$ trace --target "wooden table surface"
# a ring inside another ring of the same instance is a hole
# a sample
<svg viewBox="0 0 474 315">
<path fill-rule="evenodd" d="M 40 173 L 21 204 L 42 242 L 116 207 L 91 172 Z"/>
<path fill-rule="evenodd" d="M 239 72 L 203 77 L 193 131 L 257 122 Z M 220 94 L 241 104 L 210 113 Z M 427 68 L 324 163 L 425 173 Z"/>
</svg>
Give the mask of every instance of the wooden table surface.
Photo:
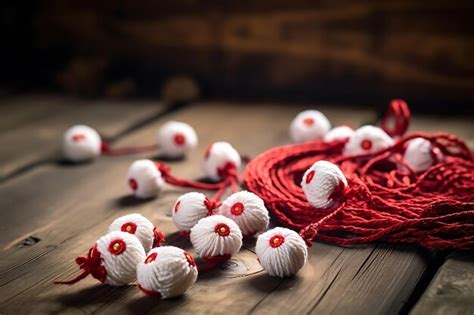
<svg viewBox="0 0 474 315">
<path fill-rule="evenodd" d="M 310 249 L 309 261 L 297 276 L 284 279 L 268 277 L 255 258 L 254 241 L 246 241 L 242 249 L 234 258 L 217 269 L 200 275 L 197 282 L 183 297 L 161 301 L 142 295 L 133 285 L 117 288 L 102 285 L 90 277 L 72 286 L 52 285 L 53 280 L 71 278 L 79 272 L 73 258 L 87 252 L 88 248 L 105 232 L 114 218 L 135 212 L 145 215 L 165 233 L 169 244 L 186 248 L 192 252 L 189 241 L 178 236 L 170 215 L 171 206 L 184 190 L 168 186 L 158 198 L 146 201 L 138 201 L 128 195 L 125 178 L 128 167 L 137 158 L 153 158 L 153 154 L 118 157 L 102 157 L 90 164 L 68 165 L 60 162 L 59 145 L 63 132 L 70 124 L 83 123 L 94 127 L 115 145 L 153 144 L 155 131 L 163 123 L 172 119 L 188 122 L 197 130 L 200 145 L 185 160 L 170 162 L 175 174 L 192 178 L 201 178 L 200 162 L 208 143 L 220 140 L 231 142 L 242 154 L 254 156 L 274 146 L 289 143 L 287 129 L 294 115 L 305 108 L 316 107 L 327 115 L 333 125 L 346 124 L 356 127 L 375 120 L 376 113 L 366 110 L 347 109 L 336 105 L 311 106 L 267 103 L 244 104 L 221 102 L 207 102 L 192 104 L 179 108 L 169 107 L 157 101 L 124 102 L 79 100 L 49 95 L 28 95 L 4 98 L 0 103 L 0 250 L 0 314 L 47 313 L 99 313 L 248 314 L 394 314 L 401 313 L 424 314 L 474 314 L 474 256 L 469 253 L 434 253 L 412 246 L 395 246 L 383 244 L 371 244 L 345 248 L 317 242 Z M 439 118 L 414 116 L 411 130 L 453 132 L 465 138 L 473 148 L 474 132 L 472 120 L 465 118 Z"/>
</svg>

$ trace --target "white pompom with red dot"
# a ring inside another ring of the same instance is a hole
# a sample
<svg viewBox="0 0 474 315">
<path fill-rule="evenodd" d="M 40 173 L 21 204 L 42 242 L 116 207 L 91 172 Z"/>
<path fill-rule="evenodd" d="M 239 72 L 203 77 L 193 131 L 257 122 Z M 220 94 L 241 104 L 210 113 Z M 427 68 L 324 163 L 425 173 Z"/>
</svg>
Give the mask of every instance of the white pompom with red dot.
<svg viewBox="0 0 474 315">
<path fill-rule="evenodd" d="M 188 232 L 197 224 L 199 220 L 205 217 L 209 214 L 209 210 L 207 206 L 207 198 L 204 194 L 197 192 L 189 192 L 179 197 L 175 203 L 172 210 L 172 215 L 173 221 L 179 231 L 184 232 Z"/>
<path fill-rule="evenodd" d="M 83 125 L 77 125 L 68 129 L 65 133 L 63 139 L 63 147 L 62 145 L 63 156 L 68 160 L 74 162 L 80 162 L 93 159 L 101 154 L 101 146 L 102 144 L 101 139 L 97 131 L 90 127 Z"/>
<path fill-rule="evenodd" d="M 144 248 L 145 252 L 147 252 L 153 248 L 161 245 L 164 241 L 164 237 L 162 233 L 158 231 L 154 225 L 145 217 L 140 214 L 135 213 L 127 215 L 115 219 L 109 227 L 109 233 L 115 231 L 120 231 L 129 233 L 135 235 L 142 244 Z"/>
<path fill-rule="evenodd" d="M 347 126 L 339 126 L 332 129 L 324 136 L 324 141 L 326 142 L 339 141 L 344 141 L 350 139 L 354 134 L 354 130 L 351 128 Z"/>
<path fill-rule="evenodd" d="M 190 238 L 192 244 L 197 254 L 204 259 L 211 259 L 217 257 L 227 257 L 229 258 L 236 254 L 240 249 L 242 244 L 242 234 L 237 224 L 232 220 L 221 215 L 214 215 L 202 219 L 191 229 Z"/>
<path fill-rule="evenodd" d="M 348 184 L 344 175 L 337 165 L 324 161 L 316 161 L 311 167 L 307 169 L 303 176 L 301 183 L 302 188 L 309 203 L 315 208 L 332 209 L 336 208 L 344 201 L 344 192 Z"/>
<path fill-rule="evenodd" d="M 240 155 L 232 146 L 232 145 L 226 142 L 216 142 L 209 146 L 205 154 L 203 162 L 203 171 L 206 177 L 212 180 L 217 181 L 222 179 L 226 176 L 229 171 L 236 170 L 238 171 L 241 165 L 241 159 Z"/>
<path fill-rule="evenodd" d="M 306 110 L 299 113 L 293 120 L 290 126 L 290 135 L 293 141 L 297 143 L 301 143 L 310 141 L 315 140 L 322 139 L 330 129 L 331 125 L 329 121 L 324 114 L 316 110 Z"/>
<path fill-rule="evenodd" d="M 181 157 L 197 146 L 198 140 L 195 130 L 189 125 L 185 123 L 181 122 L 173 121 L 169 121 L 162 126 L 159 130 L 157 135 L 157 139 L 160 150 L 160 154 L 166 157 L 172 158 L 176 158 Z"/>
<path fill-rule="evenodd" d="M 429 168 L 436 163 L 436 161 L 442 159 L 442 155 L 439 149 L 434 147 L 429 140 L 422 138 L 415 138 L 407 142 L 407 146 L 403 157 L 406 162 L 412 167 L 415 172 L 422 172 Z"/>
<path fill-rule="evenodd" d="M 235 221 L 239 227 L 243 235 L 247 237 L 256 235 L 266 230 L 269 222 L 269 215 L 262 199 L 253 193 L 246 191 L 241 191 L 233 194 L 224 200 L 218 211 L 218 213 Z"/>
<path fill-rule="evenodd" d="M 259 261 L 263 268 L 269 275 L 277 277 L 286 277 L 296 274 L 305 264 L 307 260 L 308 252 L 305 242 L 299 234 L 292 230 L 280 227 L 276 227 L 260 235 L 257 240 L 256 245 L 256 253 Z"/>
<path fill-rule="evenodd" d="M 354 135 L 350 138 L 349 142 L 345 145 L 344 151 L 344 155 L 350 156 L 354 155 L 367 154 L 372 153 L 381 149 L 386 148 L 392 146 L 394 142 L 392 138 L 380 128 L 373 126 L 368 125 L 359 128 L 355 131 Z"/>
<path fill-rule="evenodd" d="M 156 296 L 163 299 L 179 296 L 185 293 L 196 281 L 198 275 L 198 271 L 194 259 L 190 254 L 179 248 L 172 246 L 162 246 L 164 247 L 154 248 L 149 252 L 147 258 L 138 264 L 136 269 L 138 286 L 141 291 L 147 295 Z"/>
<path fill-rule="evenodd" d="M 128 169 L 127 182 L 130 190 L 136 197 L 144 199 L 154 197 L 163 189 L 165 183 L 160 172 L 154 162 L 150 160 L 142 159 L 144 160 L 138 160 L 132 163 Z"/>
</svg>

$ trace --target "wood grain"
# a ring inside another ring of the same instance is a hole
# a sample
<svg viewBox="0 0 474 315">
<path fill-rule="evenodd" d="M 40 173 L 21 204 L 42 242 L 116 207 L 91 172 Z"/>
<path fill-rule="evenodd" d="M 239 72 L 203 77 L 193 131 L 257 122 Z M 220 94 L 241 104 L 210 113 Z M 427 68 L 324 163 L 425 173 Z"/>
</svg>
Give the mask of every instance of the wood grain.
<svg viewBox="0 0 474 315">
<path fill-rule="evenodd" d="M 0 156 L 0 180 L 17 171 L 26 168 L 33 164 L 43 162 L 54 157 L 60 157 L 58 153 L 61 145 L 63 132 L 72 125 L 79 124 L 86 124 L 96 129 L 106 139 L 112 138 L 136 123 L 159 114 L 165 110 L 165 105 L 155 101 L 141 101 L 124 103 L 103 101 L 82 101 L 77 99 L 60 97 L 38 95 L 27 98 L 23 97 L 2 100 L 0 107 L 0 115 L 3 111 L 1 120 L 6 122 L 2 126 L 2 132 L 0 136 L 0 146 L 9 150 L 3 150 Z M 154 137 L 150 137 L 150 143 L 154 142 Z"/>
</svg>

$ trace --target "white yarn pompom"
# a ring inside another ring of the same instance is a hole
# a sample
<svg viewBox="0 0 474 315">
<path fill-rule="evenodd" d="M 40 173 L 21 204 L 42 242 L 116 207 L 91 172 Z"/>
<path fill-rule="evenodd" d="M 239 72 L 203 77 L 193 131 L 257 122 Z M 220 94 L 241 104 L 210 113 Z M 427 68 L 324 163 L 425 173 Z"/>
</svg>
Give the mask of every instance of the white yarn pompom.
<svg viewBox="0 0 474 315">
<path fill-rule="evenodd" d="M 203 164 L 203 171 L 206 177 L 212 180 L 217 181 L 223 179 L 225 176 L 227 171 L 231 169 L 235 169 L 238 171 L 241 165 L 241 160 L 240 155 L 232 146 L 232 145 L 226 142 L 216 142 L 209 146 L 205 154 Z"/>
<path fill-rule="evenodd" d="M 96 243 L 98 252 L 100 253 L 101 261 L 101 265 L 106 269 L 106 278 L 104 283 L 114 286 L 126 285 L 135 281 L 136 279 L 136 268 L 137 264 L 145 259 L 146 255 L 143 247 L 139 240 L 133 235 L 125 232 L 115 231 L 102 236 Z"/>
<path fill-rule="evenodd" d="M 323 138 L 330 129 L 331 125 L 329 121 L 324 114 L 319 111 L 315 110 L 306 110 L 299 113 L 293 120 L 290 126 L 290 135 L 293 141 L 297 143 L 301 143 L 306 142 L 313 140 L 317 140 Z"/>
<path fill-rule="evenodd" d="M 252 236 L 266 230 L 269 222 L 268 210 L 266 208 L 262 199 L 253 193 L 246 191 L 241 191 L 233 194 L 224 200 L 221 206 L 218 210 L 218 213 L 235 221 L 239 227 L 244 236 Z"/>
<path fill-rule="evenodd" d="M 305 264 L 307 260 L 308 252 L 305 242 L 299 234 L 292 230 L 280 227 L 276 227 L 260 235 L 257 240 L 256 245 L 256 253 L 259 261 L 263 268 L 269 275 L 279 277 L 286 277 L 296 274 Z"/>
<path fill-rule="evenodd" d="M 324 141 L 326 142 L 339 141 L 344 141 L 350 139 L 354 134 L 355 133 L 353 129 L 347 126 L 339 126 L 332 129 L 324 136 Z"/>
<path fill-rule="evenodd" d="M 350 138 L 349 142 L 345 145 L 344 151 L 344 155 L 350 156 L 371 153 L 381 149 L 386 148 L 390 146 L 394 143 L 393 139 L 380 128 L 373 126 L 368 125 L 359 128 L 355 131 L 354 135 Z"/>
<path fill-rule="evenodd" d="M 195 283 L 198 275 L 198 271 L 194 259 L 190 254 L 179 248 L 172 246 L 163 246 L 151 250 L 148 254 L 147 258 L 138 264 L 136 269 L 138 285 L 141 291 L 148 295 L 155 295 L 164 299 L 181 295 Z"/>
<path fill-rule="evenodd" d="M 332 209 L 337 208 L 342 203 L 344 191 L 348 184 L 346 179 L 343 173 L 336 165 L 326 161 L 316 161 L 304 174 L 301 183 L 302 188 L 309 203 L 315 208 Z"/>
<path fill-rule="evenodd" d="M 102 142 L 100 136 L 95 130 L 90 127 L 83 125 L 77 125 L 68 129 L 65 133 L 63 139 L 63 156 L 68 160 L 74 162 L 78 162 L 90 160 L 100 155 Z"/>
<path fill-rule="evenodd" d="M 242 244 L 242 234 L 237 224 L 232 220 L 221 215 L 214 215 L 202 219 L 191 229 L 190 238 L 192 244 L 197 254 L 202 258 L 210 258 L 218 256 L 226 256 L 230 257 L 237 253 L 240 249 Z"/>
<path fill-rule="evenodd" d="M 422 138 L 415 138 L 407 142 L 407 147 L 404 153 L 404 160 L 412 167 L 415 172 L 422 172 L 431 167 L 436 161 L 436 159 L 441 159 L 442 155 L 439 149 L 433 147 L 433 146 L 429 140 Z"/>
<path fill-rule="evenodd" d="M 160 172 L 154 162 L 150 160 L 142 159 L 144 160 L 138 160 L 132 163 L 128 170 L 127 182 L 130 190 L 136 197 L 141 198 L 149 198 L 154 197 L 161 191 L 164 186 L 164 181 Z"/>
<path fill-rule="evenodd" d="M 195 130 L 189 125 L 185 123 L 181 122 L 173 121 L 169 121 L 162 126 L 159 130 L 157 136 L 157 140 L 160 148 L 160 152 L 163 156 L 171 158 L 177 158 L 183 156 L 192 149 L 197 146 L 198 140 Z"/>
<path fill-rule="evenodd" d="M 115 231 L 120 231 L 129 233 L 135 235 L 142 244 L 146 253 L 154 247 L 159 246 L 163 239 L 162 233 L 157 231 L 153 224 L 145 217 L 140 214 L 134 213 L 127 215 L 115 219 L 109 227 L 109 233 Z"/>
<path fill-rule="evenodd" d="M 179 197 L 175 203 L 172 212 L 172 217 L 175 224 L 179 231 L 188 232 L 197 224 L 199 220 L 207 216 L 209 212 L 206 203 L 207 199 L 205 195 L 201 193 L 197 192 L 189 192 Z"/>
</svg>

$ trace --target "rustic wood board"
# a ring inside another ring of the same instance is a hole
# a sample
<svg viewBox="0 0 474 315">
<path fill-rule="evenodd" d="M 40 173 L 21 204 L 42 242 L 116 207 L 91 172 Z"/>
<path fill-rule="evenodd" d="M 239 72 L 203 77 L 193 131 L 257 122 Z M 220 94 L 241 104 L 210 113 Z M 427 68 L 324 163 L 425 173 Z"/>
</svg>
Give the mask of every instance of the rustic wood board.
<svg viewBox="0 0 474 315">
<path fill-rule="evenodd" d="M 474 314 L 474 255 L 471 253 L 458 253 L 448 258 L 438 271 L 436 275 L 423 295 L 410 314 L 416 315 L 427 314 L 437 315 L 446 314 Z"/>
<path fill-rule="evenodd" d="M 1 230 L 0 241 L 0 313 L 29 312 L 41 313 L 74 312 L 128 313 L 165 311 L 178 314 L 227 312 L 234 313 L 342 313 L 364 314 L 371 313 L 396 313 L 402 309 L 430 261 L 420 251 L 412 248 L 379 245 L 345 248 L 317 243 L 310 249 L 310 261 L 296 277 L 282 280 L 269 277 L 263 272 L 256 260 L 252 242 L 247 242 L 244 249 L 223 268 L 201 275 L 196 285 L 182 298 L 159 302 L 144 296 L 133 287 L 119 288 L 98 285 L 94 279 L 87 279 L 72 287 L 51 285 L 52 280 L 72 277 L 78 270 L 73 261 L 75 256 L 84 254 L 92 243 L 106 231 L 108 225 L 115 217 L 137 211 L 148 217 L 165 232 L 170 243 L 189 248 L 189 242 L 177 236 L 168 211 L 182 190 L 170 187 L 158 198 L 147 202 L 138 202 L 127 196 L 124 178 L 128 165 L 139 156 L 115 158 L 104 157 L 90 164 L 71 166 L 58 164 L 42 165 L 8 181 L 0 187 Z M 159 124 L 168 119 L 177 119 L 189 122 L 196 128 L 200 138 L 199 148 L 185 160 L 171 163 L 175 174 L 193 178 L 200 177 L 200 160 L 208 143 L 219 140 L 230 141 L 241 153 L 253 156 L 273 146 L 289 142 L 287 128 L 292 116 L 304 108 L 269 104 L 242 106 L 237 104 L 207 103 L 184 109 L 166 116 L 124 137 L 116 144 L 139 144 L 151 138 Z M 369 112 L 345 111 L 335 107 L 320 107 L 335 124 L 349 124 L 355 126 L 373 119 L 375 115 Z M 35 245 L 21 246 L 22 240 L 30 236 L 40 239 Z"/>
<path fill-rule="evenodd" d="M 146 102 L 142 101 L 138 102 L 85 101 L 69 98 L 36 96 L 38 97 L 19 97 L 3 100 L 0 109 L 2 127 L 0 137 L 0 146 L 7 149 L 0 154 L 0 180 L 5 177 L 31 165 L 52 158 L 61 145 L 63 131 L 75 124 L 86 124 L 98 130 L 100 134 L 107 138 L 114 137 L 131 126 L 143 120 L 163 112 L 166 107 L 161 103 L 154 101 Z M 154 138 L 150 138 L 150 142 L 154 142 Z"/>
</svg>

